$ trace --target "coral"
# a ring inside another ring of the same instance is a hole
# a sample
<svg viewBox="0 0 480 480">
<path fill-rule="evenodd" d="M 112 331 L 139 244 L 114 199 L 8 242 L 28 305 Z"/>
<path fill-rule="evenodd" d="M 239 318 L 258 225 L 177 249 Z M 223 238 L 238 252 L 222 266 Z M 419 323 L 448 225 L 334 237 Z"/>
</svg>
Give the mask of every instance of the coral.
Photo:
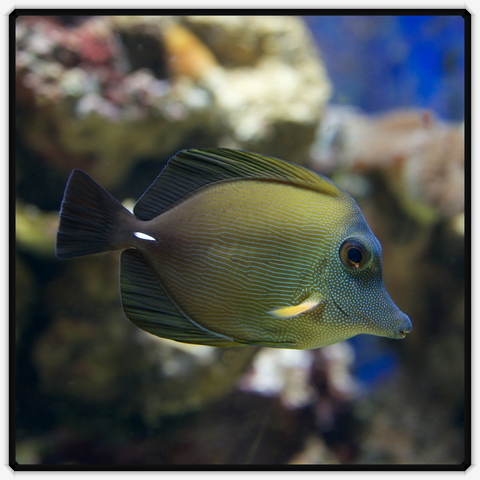
<svg viewBox="0 0 480 480">
<path fill-rule="evenodd" d="M 412 212 L 421 204 L 429 207 L 442 218 L 451 218 L 463 214 L 465 201 L 464 192 L 465 175 L 464 156 L 464 146 L 465 142 L 462 130 L 457 127 L 440 125 L 436 128 L 432 128 L 428 139 L 420 145 L 408 156 L 402 169 L 402 176 L 401 181 L 404 188 L 403 196 L 404 202 L 413 200 L 411 207 Z"/>
<path fill-rule="evenodd" d="M 167 27 L 162 31 L 165 22 L 155 16 L 156 22 L 135 17 L 93 17 L 74 27 L 66 26 L 46 17 L 19 19 L 17 31 L 17 103 L 19 107 L 19 129 L 21 137 L 28 147 L 40 153 L 53 167 L 63 169 L 65 174 L 74 166 L 81 166 L 107 187 L 117 184 L 125 178 L 134 163 L 153 156 L 162 158 L 173 153 L 193 129 L 212 128 L 222 132 L 222 127 L 210 127 L 216 114 L 212 94 L 188 76 L 179 74 L 170 79 L 166 78 L 169 71 L 169 58 L 182 57 L 175 49 L 180 49 L 174 39 L 185 34 L 181 28 Z"/>
<path fill-rule="evenodd" d="M 283 62 L 295 66 L 299 66 L 305 63 L 313 63 L 316 68 L 319 64 L 318 60 L 314 58 L 316 54 L 310 34 L 299 18 L 284 16 L 213 16 L 186 16 L 181 18 L 182 23 L 194 32 L 208 46 L 219 61 L 225 68 L 230 69 L 237 67 L 256 66 L 259 61 L 267 57 L 274 57 Z"/>
<path fill-rule="evenodd" d="M 270 153 L 291 160 L 302 161 L 312 141 L 330 91 L 328 79 L 302 23 L 294 18 L 266 17 L 261 21 L 243 17 L 213 17 L 197 18 L 121 16 L 84 18 L 67 25 L 61 17 L 20 17 L 17 21 L 17 95 L 19 135 L 28 147 L 39 153 L 45 161 L 66 174 L 73 166 L 80 166 L 107 188 L 123 183 L 135 164 L 154 157 L 163 161 L 181 148 L 200 145 L 191 143 L 192 136 L 203 138 L 204 145 L 224 144 Z M 219 29 L 216 34 L 230 43 L 230 28 L 237 32 L 237 24 L 241 25 L 242 35 L 254 39 L 261 47 L 250 63 L 234 69 L 225 66 L 210 45 L 196 35 L 194 26 L 209 21 Z"/>
<path fill-rule="evenodd" d="M 330 107 L 318 135 L 316 148 L 312 152 L 319 168 L 332 168 L 340 165 L 351 172 L 366 174 L 373 171 L 379 171 L 386 178 L 408 215 L 422 223 L 429 224 L 456 217 L 464 212 L 464 139 L 463 128 L 436 119 L 433 112 L 413 109 L 393 111 L 374 116 L 368 116 L 350 108 Z"/>
<path fill-rule="evenodd" d="M 196 33 L 211 49 L 225 68 L 213 72 L 205 81 L 211 88 L 231 130 L 231 139 L 225 139 L 243 149 L 266 153 L 303 164 L 331 91 L 325 70 L 301 21 L 292 17 L 183 17 L 183 22 Z"/>
</svg>

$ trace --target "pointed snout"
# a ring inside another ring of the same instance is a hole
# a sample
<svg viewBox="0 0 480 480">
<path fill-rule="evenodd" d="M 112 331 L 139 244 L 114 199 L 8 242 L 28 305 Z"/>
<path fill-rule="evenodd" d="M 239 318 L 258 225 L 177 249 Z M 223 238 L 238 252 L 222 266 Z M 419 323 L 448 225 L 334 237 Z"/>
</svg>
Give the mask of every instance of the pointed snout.
<svg viewBox="0 0 480 480">
<path fill-rule="evenodd" d="M 410 333 L 412 330 L 412 323 L 408 316 L 402 313 L 402 317 L 397 325 L 394 338 L 398 339 L 402 339 L 405 338 L 406 334 Z"/>
</svg>

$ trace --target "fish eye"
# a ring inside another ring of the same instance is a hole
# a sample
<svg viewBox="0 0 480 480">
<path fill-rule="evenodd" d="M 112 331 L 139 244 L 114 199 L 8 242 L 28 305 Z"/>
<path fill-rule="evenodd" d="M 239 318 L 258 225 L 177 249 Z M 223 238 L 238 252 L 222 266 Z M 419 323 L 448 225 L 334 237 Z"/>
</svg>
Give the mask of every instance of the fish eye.
<svg viewBox="0 0 480 480">
<path fill-rule="evenodd" d="M 341 260 L 344 265 L 350 268 L 355 270 L 364 266 L 368 259 L 368 252 L 363 244 L 356 240 L 346 240 L 341 246 L 339 251 L 339 255 Z"/>
</svg>

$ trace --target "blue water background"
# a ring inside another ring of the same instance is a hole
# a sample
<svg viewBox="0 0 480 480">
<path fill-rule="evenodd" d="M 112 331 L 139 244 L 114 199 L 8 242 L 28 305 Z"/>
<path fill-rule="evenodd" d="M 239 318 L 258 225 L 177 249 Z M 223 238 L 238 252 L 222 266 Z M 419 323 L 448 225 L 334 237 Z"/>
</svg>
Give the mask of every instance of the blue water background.
<svg viewBox="0 0 480 480">
<path fill-rule="evenodd" d="M 394 108 L 415 107 L 432 109 L 440 117 L 447 120 L 462 121 L 464 116 L 464 104 L 465 29 L 463 16 L 430 16 L 304 16 L 319 46 L 334 88 L 331 102 L 354 105 L 368 112 L 377 112 Z"/>
</svg>

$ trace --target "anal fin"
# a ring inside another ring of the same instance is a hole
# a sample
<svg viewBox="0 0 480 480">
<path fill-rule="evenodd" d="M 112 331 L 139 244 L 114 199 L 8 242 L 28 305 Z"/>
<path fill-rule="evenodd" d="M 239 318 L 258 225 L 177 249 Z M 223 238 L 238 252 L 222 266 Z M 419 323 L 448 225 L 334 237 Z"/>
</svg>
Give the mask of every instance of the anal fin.
<svg viewBox="0 0 480 480">
<path fill-rule="evenodd" d="M 232 339 L 215 333 L 201 327 L 188 319 L 176 306 L 167 295 L 148 265 L 142 253 L 134 249 L 127 249 L 121 253 L 121 265 L 120 282 L 122 305 L 127 317 L 140 328 L 151 334 L 180 342 L 220 347 L 238 346 L 239 344 Z"/>
</svg>

